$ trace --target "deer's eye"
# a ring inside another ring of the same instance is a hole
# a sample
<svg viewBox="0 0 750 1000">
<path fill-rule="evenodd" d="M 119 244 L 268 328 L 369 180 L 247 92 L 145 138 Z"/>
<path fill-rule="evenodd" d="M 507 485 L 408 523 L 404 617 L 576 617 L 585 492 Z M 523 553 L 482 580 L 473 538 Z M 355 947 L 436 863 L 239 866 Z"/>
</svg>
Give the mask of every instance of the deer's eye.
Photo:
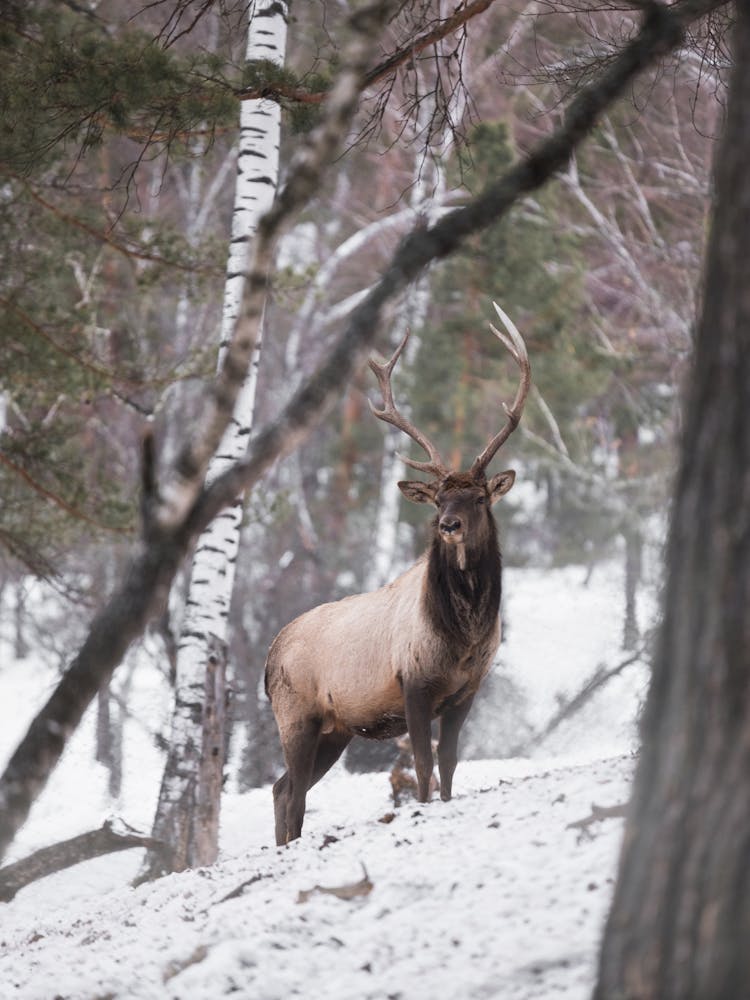
<svg viewBox="0 0 750 1000">
<path fill-rule="evenodd" d="M 486 502 L 486 497 L 483 495 L 479 495 L 476 499 L 476 503 L 479 505 L 484 505 Z"/>
</svg>

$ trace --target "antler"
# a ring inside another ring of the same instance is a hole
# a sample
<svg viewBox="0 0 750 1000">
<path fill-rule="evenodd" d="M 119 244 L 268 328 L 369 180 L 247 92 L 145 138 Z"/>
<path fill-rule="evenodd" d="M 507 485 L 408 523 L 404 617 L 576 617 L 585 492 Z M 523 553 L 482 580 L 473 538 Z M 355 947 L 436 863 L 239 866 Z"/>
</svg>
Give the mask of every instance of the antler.
<svg viewBox="0 0 750 1000">
<path fill-rule="evenodd" d="M 370 400 L 370 408 L 375 416 L 403 431 L 422 447 L 429 457 L 429 461 L 425 462 L 416 461 L 403 456 L 399 456 L 404 463 L 417 470 L 429 473 L 438 478 L 442 478 L 449 474 L 449 470 L 436 448 L 429 439 L 398 411 L 394 403 L 391 385 L 392 372 L 410 336 L 409 329 L 388 363 L 381 364 L 369 358 L 369 365 L 376 376 L 383 397 L 384 409 L 377 409 Z"/>
<path fill-rule="evenodd" d="M 483 472 L 498 450 L 518 425 L 531 384 L 531 369 L 527 351 L 521 335 L 511 320 L 497 304 L 492 302 L 496 311 L 507 331 L 508 336 L 490 324 L 490 328 L 510 352 L 520 369 L 520 382 L 512 406 L 503 405 L 508 418 L 506 424 L 492 439 L 481 454 L 475 459 L 470 471 L 475 475 Z"/>
</svg>

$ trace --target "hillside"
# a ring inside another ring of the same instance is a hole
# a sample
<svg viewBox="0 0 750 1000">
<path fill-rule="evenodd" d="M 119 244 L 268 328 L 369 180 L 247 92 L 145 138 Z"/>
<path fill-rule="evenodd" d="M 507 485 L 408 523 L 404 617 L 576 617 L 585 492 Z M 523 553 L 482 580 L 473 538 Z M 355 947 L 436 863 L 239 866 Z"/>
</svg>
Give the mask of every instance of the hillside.
<svg viewBox="0 0 750 1000">
<path fill-rule="evenodd" d="M 590 814 L 592 802 L 605 807 L 624 801 L 632 768 L 635 716 L 645 680 L 645 667 L 630 667 L 542 745 L 534 757 L 459 763 L 452 803 L 406 804 L 394 810 L 388 774 L 351 775 L 340 764 L 311 792 L 303 839 L 284 849 L 273 846 L 270 788 L 225 795 L 220 863 L 209 869 L 175 875 L 133 890 L 128 886 L 141 861 L 137 850 L 92 861 L 29 886 L 0 911 L 0 996 L 31 1000 L 214 998 L 235 993 L 255 1000 L 326 995 L 331 1000 L 448 995 L 506 1000 L 560 997 L 583 1000 L 591 991 L 600 926 L 608 905 L 621 829 L 618 818 L 595 823 L 583 831 L 569 826 Z M 616 662 L 620 583 L 617 568 L 609 567 L 584 586 L 583 570 L 510 570 L 506 577 L 508 636 L 500 668 L 519 683 L 525 723 L 537 729 L 552 715 L 560 697 L 569 697 L 601 662 Z M 136 716 L 126 726 L 125 783 L 119 803 L 106 799 L 103 767 L 91 762 L 94 716 L 88 716 L 15 846 L 13 857 L 100 824 L 109 811 L 146 830 L 157 793 L 161 757 L 149 735 L 169 714 L 169 692 L 149 661 L 147 646 L 138 651 L 131 706 Z M 54 678 L 46 668 L 30 661 L 7 662 L 0 673 L 3 757 L 7 754 Z M 492 707 L 486 706 L 474 722 L 475 733 L 492 725 Z"/>
</svg>

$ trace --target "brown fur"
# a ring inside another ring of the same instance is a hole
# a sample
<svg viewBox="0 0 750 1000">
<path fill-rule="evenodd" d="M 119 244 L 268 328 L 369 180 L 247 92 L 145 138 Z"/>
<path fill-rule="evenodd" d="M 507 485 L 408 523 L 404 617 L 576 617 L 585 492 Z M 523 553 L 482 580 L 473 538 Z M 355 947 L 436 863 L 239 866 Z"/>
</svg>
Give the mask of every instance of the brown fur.
<svg viewBox="0 0 750 1000">
<path fill-rule="evenodd" d="M 514 473 L 503 473 L 487 482 L 484 475 L 451 474 L 431 483 L 400 483 L 403 494 L 413 501 L 434 503 L 437 509 L 429 551 L 415 565 L 385 587 L 314 608 L 287 625 L 272 642 L 266 665 L 266 686 L 276 718 L 288 769 L 274 787 L 277 843 L 284 843 L 300 835 L 306 792 L 336 760 L 354 734 L 382 739 L 404 733 L 411 712 L 410 734 L 415 747 L 421 802 L 429 797 L 429 720 L 443 715 L 439 760 L 443 798 L 450 798 L 458 731 L 475 693 L 487 673 L 500 639 L 501 558 L 491 505 L 512 486 Z"/>
</svg>

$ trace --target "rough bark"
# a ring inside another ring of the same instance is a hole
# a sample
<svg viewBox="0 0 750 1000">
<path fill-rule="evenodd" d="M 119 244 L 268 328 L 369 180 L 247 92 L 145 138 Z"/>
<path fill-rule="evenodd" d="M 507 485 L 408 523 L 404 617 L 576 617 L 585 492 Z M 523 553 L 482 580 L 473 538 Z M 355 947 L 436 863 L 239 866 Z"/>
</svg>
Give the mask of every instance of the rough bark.
<svg viewBox="0 0 750 1000">
<path fill-rule="evenodd" d="M 731 1000 L 750 995 L 750 613 L 750 177 L 750 7 L 738 3 L 734 58 L 725 132 L 715 166 L 716 201 L 707 260 L 703 306 L 696 337 L 694 361 L 685 405 L 684 433 L 668 549 L 664 616 L 643 723 L 643 744 L 625 834 L 615 895 L 603 942 L 596 999 L 605 1000 Z"/>
<path fill-rule="evenodd" d="M 360 35 L 339 88 L 332 91 L 330 114 L 313 136 L 303 158 L 292 165 L 286 190 L 291 190 L 262 221 L 246 308 L 228 352 L 230 360 L 217 379 L 194 436 L 181 451 L 166 489 L 157 495 L 152 475 L 144 475 L 146 539 L 108 602 L 95 618 L 85 641 L 54 692 L 31 725 L 0 779 L 0 856 L 7 849 L 52 772 L 66 744 L 101 684 L 107 681 L 132 642 L 161 611 L 174 576 L 195 537 L 238 493 L 258 482 L 273 462 L 295 450 L 322 418 L 374 340 L 382 307 L 433 261 L 453 252 L 467 236 L 499 220 L 520 197 L 546 184 L 596 124 L 600 115 L 645 67 L 679 44 L 686 26 L 710 10 L 723 6 L 722 0 L 689 0 L 666 11 L 659 9 L 647 19 L 642 30 L 570 106 L 565 125 L 475 199 L 430 228 L 413 233 L 401 245 L 380 282 L 356 310 L 344 332 L 315 372 L 295 393 L 277 418 L 260 431 L 244 459 L 206 488 L 201 488 L 206 466 L 230 418 L 237 391 L 250 361 L 272 245 L 281 227 L 311 195 L 354 110 L 363 75 L 365 48 Z M 357 10 L 354 21 L 361 24 L 369 43 L 390 8 Z"/>
</svg>

